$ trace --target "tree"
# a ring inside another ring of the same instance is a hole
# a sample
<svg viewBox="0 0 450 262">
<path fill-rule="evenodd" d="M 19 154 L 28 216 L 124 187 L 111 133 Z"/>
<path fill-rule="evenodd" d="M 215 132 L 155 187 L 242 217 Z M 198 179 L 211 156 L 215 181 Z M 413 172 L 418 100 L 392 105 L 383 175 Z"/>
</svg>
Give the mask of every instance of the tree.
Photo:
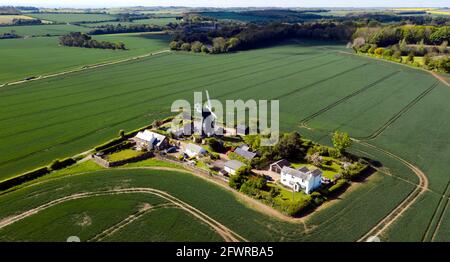
<svg viewBox="0 0 450 262">
<path fill-rule="evenodd" d="M 415 55 L 414 51 L 412 51 L 408 54 L 407 58 L 407 62 L 413 63 L 415 59 Z"/>
<path fill-rule="evenodd" d="M 320 167 L 322 165 L 323 161 L 323 159 L 317 151 L 316 153 L 309 155 L 308 155 L 305 157 L 307 161 L 315 166 Z"/>
<path fill-rule="evenodd" d="M 425 54 L 423 58 L 423 61 L 424 65 L 428 66 L 430 64 L 431 60 L 431 56 L 429 54 Z"/>
<path fill-rule="evenodd" d="M 402 60 L 401 51 L 395 51 L 393 55 L 392 54 L 392 58 L 393 58 L 400 61 L 401 62 Z"/>
<path fill-rule="evenodd" d="M 125 131 L 124 130 L 120 130 L 119 132 L 119 136 L 122 138 L 124 138 L 125 135 Z"/>
<path fill-rule="evenodd" d="M 237 38 L 235 37 L 230 38 L 227 42 L 228 50 L 233 50 L 237 49 L 238 45 L 239 47 L 240 40 Z"/>
<path fill-rule="evenodd" d="M 445 54 L 447 52 L 448 42 L 449 41 L 443 41 L 441 45 L 439 47 L 439 52 L 443 54 Z"/>
<path fill-rule="evenodd" d="M 239 168 L 233 176 L 232 174 L 229 180 L 229 186 L 235 189 L 239 190 L 243 184 L 247 181 L 249 176 L 251 173 L 251 167 L 247 166 L 242 166 L 244 167 Z"/>
<path fill-rule="evenodd" d="M 191 46 L 191 51 L 197 53 L 201 52 L 201 49 L 203 45 L 201 42 L 197 41 L 196 41 L 192 43 Z"/>
<path fill-rule="evenodd" d="M 333 135 L 332 140 L 332 142 L 339 155 L 342 155 L 348 147 L 350 147 L 352 142 L 348 133 L 336 131 Z"/>
<path fill-rule="evenodd" d="M 399 48 L 402 53 L 406 53 L 407 51 L 407 43 L 405 38 L 403 38 L 399 43 Z"/>
<path fill-rule="evenodd" d="M 384 52 L 385 49 L 380 47 L 381 48 L 376 48 L 374 52 L 374 54 L 378 56 L 382 56 Z"/>
<path fill-rule="evenodd" d="M 388 58 L 389 58 L 393 55 L 393 51 L 390 49 L 385 49 L 383 52 L 383 57 Z"/>
<path fill-rule="evenodd" d="M 304 153 L 302 150 L 301 136 L 297 132 L 293 132 L 291 133 L 287 133 L 281 136 L 281 137 L 278 143 L 274 146 L 273 150 L 275 155 L 276 155 L 280 158 L 295 159 L 303 159 L 304 157 Z"/>
<path fill-rule="evenodd" d="M 170 42 L 169 47 L 171 50 L 178 50 L 179 48 L 179 42 L 175 41 L 171 41 L 173 42 Z"/>
<path fill-rule="evenodd" d="M 187 43 L 183 43 L 180 48 L 181 50 L 186 51 L 190 51 L 191 49 L 191 44 Z"/>
<path fill-rule="evenodd" d="M 209 49 L 208 48 L 206 45 L 202 45 L 201 48 L 201 52 L 204 53 L 209 53 Z"/>
<path fill-rule="evenodd" d="M 222 37 L 217 37 L 213 39 L 213 42 L 212 53 L 223 53 L 227 51 L 226 40 Z"/>
</svg>

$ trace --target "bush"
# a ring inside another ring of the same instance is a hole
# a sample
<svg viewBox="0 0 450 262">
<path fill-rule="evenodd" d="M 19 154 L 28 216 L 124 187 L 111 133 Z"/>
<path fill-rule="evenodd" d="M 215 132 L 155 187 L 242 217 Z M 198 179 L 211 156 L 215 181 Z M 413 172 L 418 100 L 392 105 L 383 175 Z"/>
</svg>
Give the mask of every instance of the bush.
<svg viewBox="0 0 450 262">
<path fill-rule="evenodd" d="M 379 47 L 381 48 L 377 48 L 374 50 L 374 54 L 378 56 L 382 56 L 385 50 L 386 49 Z"/>
<path fill-rule="evenodd" d="M 197 53 L 202 52 L 202 47 L 204 45 L 200 42 L 198 41 L 196 41 L 192 43 L 191 46 L 191 51 Z"/>
<path fill-rule="evenodd" d="M 349 185 L 348 184 L 347 180 L 343 179 L 338 179 L 335 184 L 328 189 L 328 193 L 331 194 L 335 193 L 339 190 L 344 188 Z"/>
<path fill-rule="evenodd" d="M 171 50 L 179 50 L 179 49 L 181 45 L 180 46 L 179 42 L 175 41 L 171 41 L 173 42 L 170 42 L 169 47 Z"/>
<path fill-rule="evenodd" d="M 206 138 L 206 144 L 210 147 L 212 151 L 221 153 L 225 151 L 225 149 L 222 141 L 219 140 L 213 137 L 209 138 Z"/>
<path fill-rule="evenodd" d="M 201 47 L 201 52 L 204 53 L 209 53 L 209 50 L 207 46 L 203 45 Z"/>
<path fill-rule="evenodd" d="M 210 152 L 209 156 L 210 154 L 210 157 L 211 160 L 216 160 L 220 159 L 220 155 L 216 153 L 212 152 Z"/>
<path fill-rule="evenodd" d="M 385 49 L 383 52 L 383 57 L 388 58 L 389 58 L 394 54 L 393 50 L 389 49 Z"/>
</svg>

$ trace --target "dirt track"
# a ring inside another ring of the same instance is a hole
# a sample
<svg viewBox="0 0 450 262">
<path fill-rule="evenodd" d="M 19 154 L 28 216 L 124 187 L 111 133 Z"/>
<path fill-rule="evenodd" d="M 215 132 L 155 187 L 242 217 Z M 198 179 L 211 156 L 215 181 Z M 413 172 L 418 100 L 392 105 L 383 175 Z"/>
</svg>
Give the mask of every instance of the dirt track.
<svg viewBox="0 0 450 262">
<path fill-rule="evenodd" d="M 400 157 L 387 151 L 370 144 L 361 141 L 355 140 L 355 142 L 368 147 L 374 149 L 392 157 L 407 166 L 419 179 L 419 183 L 413 191 L 395 208 L 378 223 L 368 232 L 359 239 L 357 240 L 358 242 L 367 241 L 369 237 L 377 237 L 384 232 L 408 209 L 428 190 L 428 179 L 425 174 L 419 168 Z"/>
<path fill-rule="evenodd" d="M 6 218 L 0 222 L 0 229 L 28 217 L 54 206 L 68 201 L 73 200 L 97 196 L 122 194 L 137 193 L 144 193 L 156 195 L 170 202 L 177 207 L 184 210 L 209 226 L 227 242 L 237 242 L 244 241 L 248 242 L 248 240 L 229 229 L 219 222 L 213 219 L 199 210 L 161 190 L 149 188 L 126 188 L 124 189 L 118 189 L 105 191 L 87 192 L 75 194 L 57 199 L 30 210 L 24 212 L 20 214 Z"/>
</svg>

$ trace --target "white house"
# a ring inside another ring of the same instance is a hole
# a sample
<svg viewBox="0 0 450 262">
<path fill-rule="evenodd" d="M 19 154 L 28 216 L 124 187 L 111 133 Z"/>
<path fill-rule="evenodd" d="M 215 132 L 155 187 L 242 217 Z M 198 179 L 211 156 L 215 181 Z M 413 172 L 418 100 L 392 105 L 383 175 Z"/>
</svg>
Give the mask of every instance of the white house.
<svg viewBox="0 0 450 262">
<path fill-rule="evenodd" d="M 236 171 L 240 168 L 244 166 L 245 166 L 245 164 L 239 161 L 235 160 L 229 160 L 231 161 L 227 161 L 224 165 L 224 169 L 228 174 L 232 175 L 236 174 Z"/>
<path fill-rule="evenodd" d="M 195 157 L 206 154 L 207 151 L 203 148 L 202 147 L 195 144 L 189 143 L 186 147 L 184 151 L 185 154 L 189 157 Z"/>
<path fill-rule="evenodd" d="M 319 187 L 320 187 L 322 178 L 322 172 L 320 169 L 310 170 L 306 167 L 303 167 L 299 169 L 294 169 L 288 166 L 284 166 L 281 171 L 281 183 L 286 186 L 291 188 L 295 191 L 298 192 L 303 189 L 307 195 L 309 194 Z"/>
<path fill-rule="evenodd" d="M 146 130 L 142 132 L 138 132 L 138 133 L 132 140 L 136 142 L 136 144 L 139 148 L 144 149 L 144 148 L 149 150 L 154 149 L 161 150 L 167 148 L 169 144 L 168 139 L 163 135 L 147 130 Z"/>
</svg>

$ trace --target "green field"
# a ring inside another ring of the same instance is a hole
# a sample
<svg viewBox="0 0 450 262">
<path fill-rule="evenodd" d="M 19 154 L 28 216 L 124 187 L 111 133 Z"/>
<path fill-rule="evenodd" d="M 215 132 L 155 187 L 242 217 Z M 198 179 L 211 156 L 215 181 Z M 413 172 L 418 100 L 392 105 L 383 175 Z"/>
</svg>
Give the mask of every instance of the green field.
<svg viewBox="0 0 450 262">
<path fill-rule="evenodd" d="M 67 14 L 59 13 L 61 14 L 53 13 L 32 13 L 27 15 L 29 15 L 29 16 L 44 20 L 51 21 L 59 23 L 63 23 L 86 22 L 90 22 L 103 21 L 112 20 L 116 19 L 116 17 L 112 15 L 104 14 Z"/>
<path fill-rule="evenodd" d="M 427 73 L 400 65 L 342 53 L 342 46 L 316 43 L 292 44 L 225 55 L 206 55 L 186 53 L 171 53 L 53 78 L 0 89 L 0 151 L 0 180 L 48 163 L 54 159 L 79 153 L 116 136 L 120 129 L 131 130 L 170 115 L 170 104 L 180 98 L 192 100 L 194 91 L 209 90 L 211 97 L 219 100 L 234 99 L 280 99 L 281 126 L 284 131 L 298 130 L 304 135 L 326 144 L 330 143 L 329 133 L 337 129 L 391 152 L 417 165 L 428 177 L 432 196 L 425 195 L 423 202 L 418 202 L 399 219 L 398 225 L 407 224 L 422 205 L 431 211 L 423 214 L 420 221 L 429 221 L 438 205 L 437 196 L 443 195 L 449 181 L 447 163 L 450 156 L 449 88 Z M 240 219 L 236 217 L 220 218 L 219 211 L 208 211 L 222 221 L 237 219 L 228 226 L 255 240 L 334 240 L 354 240 L 365 233 L 403 199 L 418 181 L 414 174 L 400 162 L 381 153 L 356 144 L 351 151 L 381 161 L 388 176 L 367 185 L 372 193 L 352 192 L 354 209 L 340 212 L 334 208 L 347 210 L 349 203 L 344 202 L 314 216 L 311 221 L 325 228 L 305 237 L 299 228 L 284 229 L 286 233 L 271 237 L 252 226 L 239 224 Z M 396 239 L 420 240 L 430 223 L 421 222 L 409 236 L 401 236 L 402 227 L 395 224 L 385 236 L 385 240 Z M 342 229 L 336 228 L 335 223 L 321 223 L 331 217 L 340 221 Z M 443 233 L 438 233 L 436 239 L 447 239 Z M 442 225 L 439 232 L 449 230 Z M 201 210 L 210 210 L 206 203 Z M 301 123 L 309 127 L 302 129 Z M 182 194 L 180 189 L 175 193 Z"/>
<path fill-rule="evenodd" d="M 176 18 L 153 18 L 149 19 L 143 19 L 135 20 L 132 22 L 109 22 L 89 23 L 84 25 L 92 28 L 100 26 L 109 25 L 117 25 L 119 24 L 124 25 L 143 24 L 148 24 L 162 26 L 166 25 L 170 23 L 177 23 L 177 22 Z"/>
<path fill-rule="evenodd" d="M 357 238 L 371 226 L 408 191 L 408 187 L 403 187 L 400 181 L 380 175 L 374 175 L 372 180 L 346 194 L 332 206 L 316 212 L 305 224 L 286 222 L 273 218 L 247 207 L 244 203 L 227 190 L 189 174 L 170 171 L 144 170 L 125 170 L 116 169 L 54 178 L 50 176 L 39 179 L 40 185 L 30 184 L 0 196 L 0 219 L 37 207 L 50 201 L 82 192 L 98 192 L 119 189 L 142 187 L 162 190 L 199 210 L 238 234 L 251 241 L 303 241 L 308 240 L 351 241 Z M 83 240 L 88 240 L 138 211 L 145 203 L 156 206 L 164 201 L 152 194 L 133 193 L 110 196 L 96 196 L 67 201 L 50 207 L 24 219 L 0 229 L 0 240 L 40 241 L 44 240 L 63 241 L 70 235 L 77 235 Z M 186 212 L 181 212 L 177 209 L 168 208 L 151 211 L 103 240 L 109 241 L 130 240 L 137 241 L 174 240 L 172 241 L 188 240 L 215 241 L 220 240 L 211 228 L 199 222 Z M 401 190 L 396 195 L 389 195 L 393 190 Z M 379 196 L 385 200 L 383 206 L 379 201 Z M 305 227 L 311 231 L 305 236 Z M 340 226 L 333 226 L 333 221 L 338 222 Z M 378 208 L 372 209 L 375 204 Z"/>
<path fill-rule="evenodd" d="M 129 50 L 123 51 L 114 50 L 92 49 L 59 46 L 57 37 L 43 37 L 23 39 L 9 39 L 0 41 L 0 72 L 0 83 L 3 83 L 21 80 L 28 77 L 55 73 L 84 66 L 113 60 L 117 60 L 149 53 L 155 51 L 167 49 L 168 37 L 164 35 L 138 34 L 122 34 L 118 35 L 108 35 L 96 36 L 95 39 L 112 42 L 124 42 L 126 46 Z"/>
<path fill-rule="evenodd" d="M 68 24 L 61 25 L 41 25 L 19 26 L 6 26 L 0 27 L 0 33 L 5 33 L 9 32 L 14 31 L 20 36 L 24 37 L 41 36 L 57 36 L 66 34 L 72 32 L 85 32 L 89 31 L 89 28 L 73 25 L 66 25 Z"/>
</svg>

